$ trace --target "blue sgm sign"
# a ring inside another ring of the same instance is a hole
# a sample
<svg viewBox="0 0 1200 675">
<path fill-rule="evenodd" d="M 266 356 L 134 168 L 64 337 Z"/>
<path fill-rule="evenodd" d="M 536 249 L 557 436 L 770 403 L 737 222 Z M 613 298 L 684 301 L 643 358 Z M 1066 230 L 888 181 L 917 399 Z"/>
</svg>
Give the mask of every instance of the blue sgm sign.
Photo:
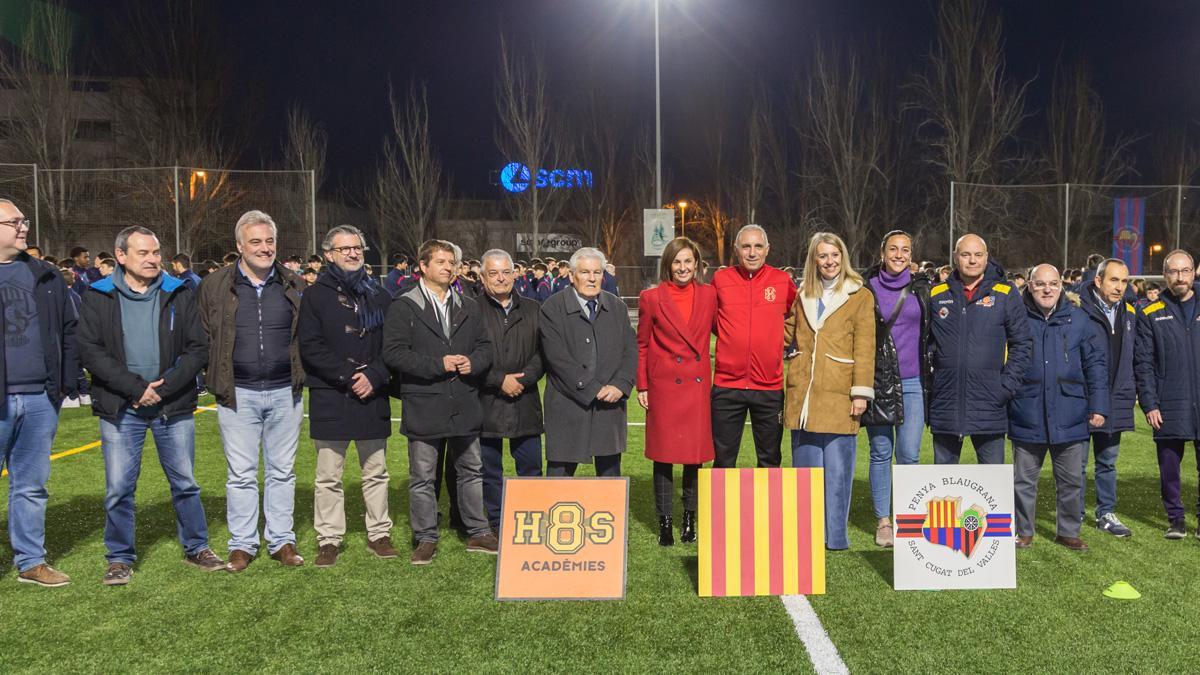
<svg viewBox="0 0 1200 675">
<path fill-rule="evenodd" d="M 591 188 L 593 183 L 592 172 L 588 170 L 576 169 L 539 169 L 534 176 L 528 167 L 518 162 L 512 162 L 503 167 L 500 173 L 500 184 L 507 192 L 520 193 L 530 188 L 531 184 L 537 189 L 554 188 L 558 189 Z"/>
</svg>

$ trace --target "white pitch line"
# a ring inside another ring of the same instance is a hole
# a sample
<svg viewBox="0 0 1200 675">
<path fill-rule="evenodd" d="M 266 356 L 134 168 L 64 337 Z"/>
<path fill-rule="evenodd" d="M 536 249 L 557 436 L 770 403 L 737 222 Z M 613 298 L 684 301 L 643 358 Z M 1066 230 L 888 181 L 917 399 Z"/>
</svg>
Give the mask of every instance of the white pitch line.
<svg viewBox="0 0 1200 675">
<path fill-rule="evenodd" d="M 783 595 L 780 599 L 792 620 L 797 634 L 804 644 L 815 671 L 820 675 L 833 674 L 849 674 L 848 669 L 806 597 L 802 595 Z"/>
</svg>

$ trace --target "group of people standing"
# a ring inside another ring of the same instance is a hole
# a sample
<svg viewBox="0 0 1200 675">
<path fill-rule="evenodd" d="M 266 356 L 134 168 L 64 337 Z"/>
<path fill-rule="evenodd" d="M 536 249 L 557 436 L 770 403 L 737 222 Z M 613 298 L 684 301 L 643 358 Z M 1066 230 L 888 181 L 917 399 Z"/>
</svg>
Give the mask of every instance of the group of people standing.
<svg viewBox="0 0 1200 675">
<path fill-rule="evenodd" d="M 573 476 L 579 464 L 592 463 L 598 476 L 619 476 L 627 439 L 627 400 L 633 396 L 646 411 L 645 454 L 652 462 L 660 545 L 674 545 L 674 464 L 682 465 L 681 542 L 696 541 L 697 469 L 735 467 L 748 415 L 758 467 L 779 467 L 783 428 L 790 429 L 793 466 L 824 468 L 826 546 L 848 549 L 848 519 L 860 426 L 867 426 L 876 544 L 892 546 L 891 463 L 916 464 L 925 424 L 932 430 L 935 463 L 957 463 L 969 435 L 980 463 L 1003 463 L 1005 435 L 1013 441 L 1018 547 L 1032 545 L 1038 477 L 1046 455 L 1052 456 L 1058 502 L 1056 542 L 1081 551 L 1086 463 L 1095 452 L 1098 528 L 1119 537 L 1132 534 L 1116 516 L 1116 464 L 1122 432 L 1132 430 L 1134 399 L 1140 401 L 1158 445 L 1168 539 L 1186 537 L 1179 483 L 1184 442 L 1200 439 L 1200 332 L 1192 257 L 1180 250 L 1163 260 L 1169 293 L 1140 309 L 1124 301 L 1129 271 L 1118 259 L 1100 263 L 1091 286 L 1069 294 L 1053 265 L 1034 266 L 1023 291 L 1012 287 L 978 235 L 956 241 L 953 273 L 938 283 L 912 270 L 913 237 L 899 229 L 884 235 L 877 264 L 859 275 L 838 235 L 818 232 L 809 244 L 799 289 L 787 273 L 770 266 L 768 233 L 756 224 L 743 227 L 733 240 L 737 262 L 701 284 L 702 251 L 685 237 L 665 248 L 657 285 L 640 294 L 636 331 L 623 300 L 604 290 L 607 260 L 597 248 L 580 248 L 567 261 L 569 286 L 540 302 L 516 291 L 521 276 L 509 252 L 493 248 L 480 261 L 481 294 L 455 291 L 462 253 L 450 241 L 427 240 L 417 253 L 418 274 L 394 295 L 366 274 L 364 233 L 348 224 L 331 229 L 321 244 L 326 264 L 312 286 L 276 259 L 277 227 L 265 212 L 247 211 L 234 226 L 238 260 L 207 275 L 196 290 L 164 272 L 158 238 L 146 227 L 127 227 L 115 239 L 116 270 L 88 285 L 78 316 L 61 275 L 24 251 L 29 222 L 11 201 L 0 199 L 0 288 L 6 339 L 0 358 L 0 458 L 10 471 L 9 523 L 19 580 L 52 587 L 71 581 L 45 561 L 44 526 L 50 451 L 62 399 L 76 392 L 81 366 L 90 372 L 105 464 L 105 585 L 127 584 L 136 561 L 134 499 L 146 434 L 151 433 L 171 491 L 185 563 L 206 571 L 242 572 L 257 559 L 264 539 L 268 556 L 286 567 L 303 565 L 294 530 L 295 462 L 308 386 L 311 437 L 317 453 L 314 506 L 318 568 L 336 565 L 346 535 L 342 470 L 352 442 L 361 465 L 368 549 L 381 559 L 399 556 L 390 535 L 386 449 L 392 427 L 390 397 L 404 401 L 400 432 L 407 437 L 413 565 L 432 563 L 439 541 L 438 495 L 444 480 L 469 552 L 497 553 L 506 439 L 520 476 L 542 475 L 555 476 Z M 194 468 L 197 377 L 203 372 L 214 396 L 227 469 L 228 562 L 212 551 Z"/>
</svg>

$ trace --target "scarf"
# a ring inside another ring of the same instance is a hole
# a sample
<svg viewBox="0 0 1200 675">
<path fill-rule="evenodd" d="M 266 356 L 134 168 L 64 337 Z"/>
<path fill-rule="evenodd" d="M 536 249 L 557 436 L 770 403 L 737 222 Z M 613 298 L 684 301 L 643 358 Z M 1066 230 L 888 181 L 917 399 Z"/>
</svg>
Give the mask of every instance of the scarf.
<svg viewBox="0 0 1200 675">
<path fill-rule="evenodd" d="M 321 274 L 328 273 L 332 279 L 345 288 L 355 301 L 355 313 L 358 320 L 360 333 L 364 334 L 380 329 L 384 323 L 385 315 L 382 310 L 370 307 L 369 298 L 378 293 L 379 289 L 366 273 L 364 267 L 352 272 L 346 271 L 334 264 L 329 264 Z"/>
</svg>

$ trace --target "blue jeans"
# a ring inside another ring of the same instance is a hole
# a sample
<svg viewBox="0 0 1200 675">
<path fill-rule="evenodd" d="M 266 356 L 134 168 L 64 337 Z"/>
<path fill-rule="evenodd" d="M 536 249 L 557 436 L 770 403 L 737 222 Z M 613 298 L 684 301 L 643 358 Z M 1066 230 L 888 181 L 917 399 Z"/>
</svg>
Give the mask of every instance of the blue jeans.
<svg viewBox="0 0 1200 675">
<path fill-rule="evenodd" d="M 869 479 L 876 518 L 888 518 L 891 512 L 891 492 L 892 460 L 894 454 L 897 464 L 909 465 L 918 463 L 924 427 L 924 400 L 920 377 L 902 379 L 904 422 L 898 426 L 887 425 L 867 427 L 870 445 Z"/>
<path fill-rule="evenodd" d="M 799 468 L 824 467 L 825 534 L 826 548 L 833 550 L 849 549 L 848 532 L 848 520 L 856 457 L 857 437 L 852 435 L 807 432 L 803 430 L 792 430 L 793 466 Z"/>
<path fill-rule="evenodd" d="M 501 515 L 503 480 L 503 438 L 480 438 L 482 467 L 483 499 L 489 524 L 498 533 Z M 542 476 L 542 451 L 540 435 L 508 438 L 509 448 L 513 456 L 516 470 L 518 476 Z"/>
<path fill-rule="evenodd" d="M 45 393 L 7 394 L 0 416 L 0 466 L 8 468 L 9 475 L 8 527 L 16 567 L 22 572 L 45 563 L 44 536 L 51 448 L 57 427 L 58 411 Z"/>
<path fill-rule="evenodd" d="M 107 561 L 131 564 L 136 560 L 135 539 L 135 492 L 142 464 L 142 453 L 147 430 L 153 435 L 160 463 L 168 480 L 176 517 L 178 538 L 187 555 L 193 555 L 208 548 L 208 533 L 199 487 L 194 478 L 195 419 L 191 413 L 170 419 L 140 417 L 125 408 L 115 423 L 100 419 L 101 442 L 105 465 L 106 485 L 105 509 L 106 515 L 104 542 L 108 552 Z"/>
<path fill-rule="evenodd" d="M 1097 519 L 1115 511 L 1117 500 L 1116 489 L 1116 464 L 1119 453 L 1121 433 L 1092 432 L 1091 437 L 1091 452 L 1095 452 L 1096 464 L 1094 472 L 1097 500 L 1095 515 Z M 1090 452 L 1085 448 L 1083 454 L 1082 471 L 1084 476 L 1083 505 L 1081 509 L 1081 518 L 1085 515 L 1086 493 L 1086 471 Z"/>
<path fill-rule="evenodd" d="M 287 544 L 295 545 L 296 539 L 293 529 L 293 517 L 296 475 L 293 471 L 303 413 L 302 397 L 294 395 L 290 386 L 269 390 L 235 388 L 236 410 L 218 405 L 218 421 L 227 461 L 227 520 L 230 531 L 229 550 L 241 550 L 255 556 L 259 547 L 259 495 L 258 476 L 260 445 L 264 469 L 264 485 L 262 503 L 266 524 L 265 534 L 269 553 L 274 553 Z"/>
</svg>

